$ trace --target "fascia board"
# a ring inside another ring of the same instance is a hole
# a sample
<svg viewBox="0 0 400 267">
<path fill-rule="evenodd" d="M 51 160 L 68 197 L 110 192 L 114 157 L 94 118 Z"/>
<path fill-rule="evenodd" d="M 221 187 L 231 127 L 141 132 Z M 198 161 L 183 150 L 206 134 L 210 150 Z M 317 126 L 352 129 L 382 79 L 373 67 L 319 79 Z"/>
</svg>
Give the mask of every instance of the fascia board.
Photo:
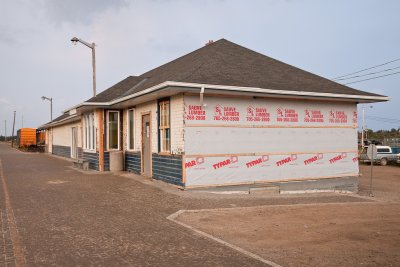
<svg viewBox="0 0 400 267">
<path fill-rule="evenodd" d="M 338 99 L 350 99 L 356 102 L 376 102 L 387 101 L 391 99 L 386 96 L 376 96 L 354 95 L 343 94 L 325 93 L 302 91 L 281 90 L 260 88 L 252 87 L 242 87 L 221 85 L 205 84 L 191 83 L 181 82 L 167 81 L 162 83 L 133 94 L 107 102 L 84 102 L 64 111 L 67 112 L 72 109 L 76 109 L 82 106 L 111 106 L 115 104 L 153 92 L 169 86 L 174 87 L 201 88 L 218 90 L 225 91 L 230 91 L 254 93 L 279 96 L 279 95 L 292 96 L 300 96 L 304 97 Z"/>
<path fill-rule="evenodd" d="M 49 123 L 41 126 L 37 128 L 45 128 L 43 129 L 52 128 L 50 127 L 61 125 L 66 123 L 75 121 L 80 119 L 80 116 L 76 115 L 70 117 L 68 117 L 59 121 L 53 123 Z"/>
<path fill-rule="evenodd" d="M 273 89 L 269 89 L 250 87 L 241 87 L 220 85 L 200 84 L 187 83 L 177 82 L 169 82 L 170 86 L 193 87 L 197 87 L 199 88 L 204 87 L 207 89 L 217 89 L 229 91 L 236 91 L 249 92 L 269 94 L 280 95 L 306 96 L 317 97 L 339 98 L 359 100 L 382 101 L 388 101 L 390 98 L 386 96 L 373 96 L 355 95 L 341 94 L 327 93 L 323 93 L 303 91 L 277 90 Z"/>
</svg>

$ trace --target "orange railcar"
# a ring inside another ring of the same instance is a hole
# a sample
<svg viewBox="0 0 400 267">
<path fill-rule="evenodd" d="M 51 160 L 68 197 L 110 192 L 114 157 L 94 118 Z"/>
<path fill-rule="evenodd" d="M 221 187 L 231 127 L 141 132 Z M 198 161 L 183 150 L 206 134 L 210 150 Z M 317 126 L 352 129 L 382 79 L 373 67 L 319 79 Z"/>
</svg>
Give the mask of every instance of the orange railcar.
<svg viewBox="0 0 400 267">
<path fill-rule="evenodd" d="M 37 143 L 36 130 L 35 128 L 21 128 L 21 129 L 17 131 L 17 143 L 18 147 L 23 147 L 36 146 Z"/>
<path fill-rule="evenodd" d="M 46 137 L 46 131 L 44 130 L 39 130 L 39 128 L 36 132 L 36 141 L 38 146 L 41 145 L 45 145 Z"/>
</svg>

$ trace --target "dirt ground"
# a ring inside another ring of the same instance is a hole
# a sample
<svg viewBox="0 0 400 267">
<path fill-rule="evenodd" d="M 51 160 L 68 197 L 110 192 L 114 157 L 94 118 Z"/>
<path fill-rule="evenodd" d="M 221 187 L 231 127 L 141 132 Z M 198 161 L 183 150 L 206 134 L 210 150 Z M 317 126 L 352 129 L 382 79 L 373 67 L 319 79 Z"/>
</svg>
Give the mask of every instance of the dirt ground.
<svg viewBox="0 0 400 267">
<path fill-rule="evenodd" d="M 373 201 L 367 202 L 361 198 L 359 203 L 320 203 L 233 208 L 185 212 L 179 216 L 178 220 L 193 227 L 258 255 L 263 258 L 283 266 L 400 266 L 400 167 L 392 166 L 375 166 L 373 172 Z M 369 197 L 370 173 L 370 166 L 361 165 L 360 169 L 363 174 L 360 178 L 360 196 Z"/>
</svg>

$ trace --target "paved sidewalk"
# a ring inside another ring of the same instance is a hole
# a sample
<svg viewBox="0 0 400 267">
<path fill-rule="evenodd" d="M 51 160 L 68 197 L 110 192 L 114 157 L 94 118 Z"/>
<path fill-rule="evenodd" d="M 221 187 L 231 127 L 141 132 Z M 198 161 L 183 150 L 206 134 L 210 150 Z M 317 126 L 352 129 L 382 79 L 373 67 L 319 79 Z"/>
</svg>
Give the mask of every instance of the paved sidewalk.
<svg viewBox="0 0 400 267">
<path fill-rule="evenodd" d="M 23 153 L 10 148 L 4 144 L 0 144 L 0 157 L 18 232 L 27 266 L 45 266 L 49 265 L 70 266 L 231 266 L 263 266 L 264 264 L 230 248 L 198 235 L 189 230 L 166 219 L 171 214 L 183 209 L 195 209 L 284 204 L 303 203 L 360 201 L 359 198 L 343 195 L 312 195 L 276 197 L 230 196 L 212 196 L 199 194 L 192 192 L 181 192 L 170 186 L 140 176 L 104 174 L 93 172 L 84 173 L 71 168 L 71 162 L 43 154 Z M 0 266 L 13 266 L 15 249 L 12 245 L 5 215 L 4 188 L 0 187 L 0 210 L 1 208 Z"/>
<path fill-rule="evenodd" d="M 7 215 L 3 206 L 0 210 L 0 262 L 0 266 L 16 266 L 15 258 L 13 250 L 13 245 L 10 236 L 8 224 L 7 219 Z"/>
</svg>

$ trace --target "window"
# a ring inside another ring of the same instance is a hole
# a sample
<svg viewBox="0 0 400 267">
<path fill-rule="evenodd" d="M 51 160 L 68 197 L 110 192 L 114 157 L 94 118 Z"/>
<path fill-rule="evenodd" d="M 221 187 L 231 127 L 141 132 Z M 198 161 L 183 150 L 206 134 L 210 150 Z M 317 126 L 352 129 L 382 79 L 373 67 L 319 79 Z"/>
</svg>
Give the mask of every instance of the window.
<svg viewBox="0 0 400 267">
<path fill-rule="evenodd" d="M 390 149 L 388 148 L 379 148 L 378 150 L 377 148 L 377 153 L 390 153 Z"/>
<path fill-rule="evenodd" d="M 128 139 L 128 148 L 129 150 L 133 150 L 134 148 L 134 109 L 130 109 L 132 110 L 128 110 Z"/>
<path fill-rule="evenodd" d="M 160 152 L 170 152 L 170 101 L 168 100 L 164 100 L 159 102 L 159 132 L 160 148 Z"/>
<path fill-rule="evenodd" d="M 84 122 L 85 133 L 84 144 L 84 149 L 93 150 L 95 150 L 96 139 L 96 130 L 94 124 L 94 114 L 92 113 L 88 114 L 86 114 L 83 116 Z"/>
<path fill-rule="evenodd" d="M 115 149 L 119 149 L 119 112 L 117 111 L 108 111 L 108 140 L 107 138 L 108 144 L 108 149 L 111 150 Z"/>
</svg>

